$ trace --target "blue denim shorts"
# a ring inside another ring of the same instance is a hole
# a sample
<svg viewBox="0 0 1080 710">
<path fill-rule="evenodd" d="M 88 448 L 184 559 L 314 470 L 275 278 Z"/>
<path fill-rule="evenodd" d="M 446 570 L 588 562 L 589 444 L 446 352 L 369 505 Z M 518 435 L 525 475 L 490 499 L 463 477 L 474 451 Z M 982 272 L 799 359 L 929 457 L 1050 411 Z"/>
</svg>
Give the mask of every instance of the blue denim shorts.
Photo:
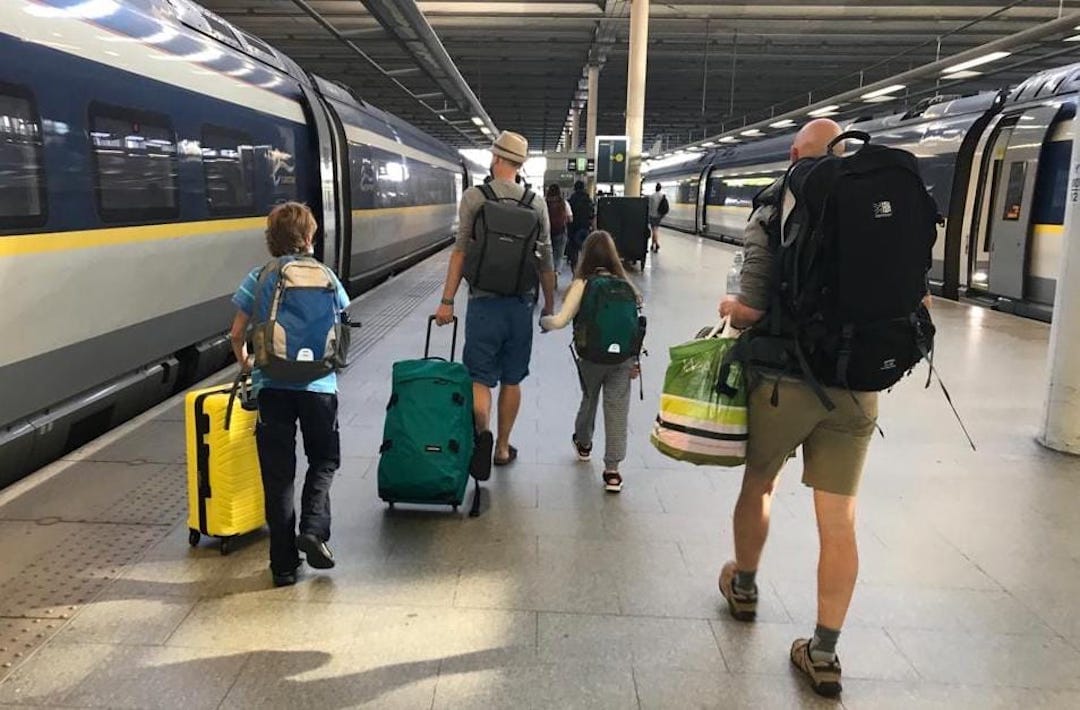
<svg viewBox="0 0 1080 710">
<path fill-rule="evenodd" d="M 533 334 L 533 317 L 534 303 L 531 298 L 516 297 L 480 297 L 470 299 L 466 319 L 463 361 L 473 381 L 493 388 L 500 384 L 517 385 L 526 378 L 529 372 Z"/>
</svg>

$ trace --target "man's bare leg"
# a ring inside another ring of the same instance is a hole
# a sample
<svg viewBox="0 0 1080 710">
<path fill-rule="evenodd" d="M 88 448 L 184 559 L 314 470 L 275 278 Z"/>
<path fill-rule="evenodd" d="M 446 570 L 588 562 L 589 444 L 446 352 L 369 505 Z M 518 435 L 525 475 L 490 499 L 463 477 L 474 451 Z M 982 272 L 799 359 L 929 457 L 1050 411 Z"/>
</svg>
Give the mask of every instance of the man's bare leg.
<svg viewBox="0 0 1080 710">
<path fill-rule="evenodd" d="M 519 412 L 521 401 L 521 390 L 520 385 L 504 385 L 500 386 L 498 401 L 498 429 L 495 450 L 495 460 L 504 461 L 509 458 L 510 439 L 512 430 Z"/>
</svg>

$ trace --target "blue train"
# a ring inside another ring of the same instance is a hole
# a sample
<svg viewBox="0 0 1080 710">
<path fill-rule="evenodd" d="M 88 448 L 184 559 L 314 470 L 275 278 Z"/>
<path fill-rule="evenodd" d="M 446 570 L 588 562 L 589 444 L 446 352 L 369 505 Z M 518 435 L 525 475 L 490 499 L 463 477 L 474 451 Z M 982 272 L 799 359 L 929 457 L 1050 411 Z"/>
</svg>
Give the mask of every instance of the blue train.
<svg viewBox="0 0 1080 710">
<path fill-rule="evenodd" d="M 1061 256 L 1064 212 L 1080 88 L 1080 63 L 1037 73 L 1011 89 L 962 97 L 942 97 L 925 101 L 900 114 L 849 121 L 844 125 L 869 132 L 875 142 L 906 149 L 917 155 L 923 177 L 946 222 L 939 232 L 931 278 L 934 289 L 951 298 L 966 296 L 999 309 L 1043 320 L 1051 319 Z M 680 162 L 645 171 L 648 183 L 661 183 L 672 208 L 666 222 L 670 227 L 739 244 L 754 195 L 786 170 L 791 133 L 745 143 L 704 148 L 684 154 Z"/>
<path fill-rule="evenodd" d="M 308 74 L 282 53 L 188 0 L 7 0 L 0 30 L 0 328 L 0 487 L 223 367 L 230 357 L 223 333 L 231 316 L 229 298 L 242 273 L 267 259 L 262 234 L 269 207 L 287 199 L 311 204 L 320 220 L 317 253 L 355 294 L 448 243 L 456 227 L 456 203 L 469 178 L 458 152 L 405 122 L 363 102 L 338 85 Z"/>
</svg>

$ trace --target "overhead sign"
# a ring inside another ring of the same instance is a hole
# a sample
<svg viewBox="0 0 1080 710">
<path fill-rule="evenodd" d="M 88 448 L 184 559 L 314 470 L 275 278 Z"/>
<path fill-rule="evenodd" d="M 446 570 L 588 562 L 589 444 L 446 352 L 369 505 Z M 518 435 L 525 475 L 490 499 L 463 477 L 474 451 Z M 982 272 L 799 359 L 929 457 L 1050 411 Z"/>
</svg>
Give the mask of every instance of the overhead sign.
<svg viewBox="0 0 1080 710">
<path fill-rule="evenodd" d="M 598 136 L 596 148 L 596 179 L 598 183 L 612 184 L 625 182 L 627 157 L 628 140 L 627 136 Z"/>
<path fill-rule="evenodd" d="M 594 168 L 593 161 L 580 156 L 576 158 L 567 159 L 567 172 L 582 173 L 593 170 Z"/>
</svg>

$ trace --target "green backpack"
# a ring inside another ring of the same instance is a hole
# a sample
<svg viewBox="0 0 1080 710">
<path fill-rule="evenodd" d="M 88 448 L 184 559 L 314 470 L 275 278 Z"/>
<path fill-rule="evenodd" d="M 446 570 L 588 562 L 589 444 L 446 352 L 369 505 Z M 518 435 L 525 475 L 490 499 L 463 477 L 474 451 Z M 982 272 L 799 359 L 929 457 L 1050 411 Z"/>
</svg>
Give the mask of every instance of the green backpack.
<svg viewBox="0 0 1080 710">
<path fill-rule="evenodd" d="M 605 274 L 591 277 L 587 280 L 581 305 L 574 321 L 574 347 L 579 357 L 587 361 L 603 364 L 617 364 L 640 355 L 645 335 L 645 318 L 640 312 L 637 294 L 629 283 L 617 277 Z"/>
</svg>

